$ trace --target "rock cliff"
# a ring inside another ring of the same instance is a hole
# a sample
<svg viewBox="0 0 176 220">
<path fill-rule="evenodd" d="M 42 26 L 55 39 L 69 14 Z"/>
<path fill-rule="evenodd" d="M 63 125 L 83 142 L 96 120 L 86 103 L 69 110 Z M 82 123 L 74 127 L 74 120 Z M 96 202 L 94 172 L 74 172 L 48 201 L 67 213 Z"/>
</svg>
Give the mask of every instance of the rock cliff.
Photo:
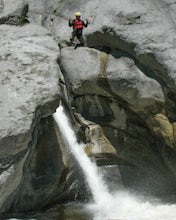
<svg viewBox="0 0 176 220">
<path fill-rule="evenodd" d="M 1 36 L 0 63 L 0 177 L 0 207 L 1 213 L 5 212 L 38 210 L 56 203 L 79 198 L 85 199 L 80 189 L 84 190 L 86 195 L 90 194 L 82 180 L 79 185 L 75 178 L 81 179 L 82 174 L 75 163 L 73 158 L 65 150 L 59 132 L 55 127 L 53 120 L 51 116 L 59 105 L 59 100 L 63 101 L 80 141 L 85 142 L 87 155 L 95 158 L 98 165 L 115 164 L 120 171 L 124 186 L 137 191 L 158 196 L 176 194 L 176 104 L 176 66 L 175 62 L 176 54 L 176 32 L 175 27 L 176 13 L 176 0 L 133 0 L 111 0 L 107 1 L 103 0 L 76 1 L 48 0 L 44 1 L 24 0 L 6 1 L 0 0 L 0 32 Z M 68 46 L 71 33 L 66 20 L 73 16 L 76 11 L 82 11 L 83 19 L 88 18 L 90 23 L 87 29 L 84 29 L 85 47 L 79 47 L 75 50 Z"/>
</svg>

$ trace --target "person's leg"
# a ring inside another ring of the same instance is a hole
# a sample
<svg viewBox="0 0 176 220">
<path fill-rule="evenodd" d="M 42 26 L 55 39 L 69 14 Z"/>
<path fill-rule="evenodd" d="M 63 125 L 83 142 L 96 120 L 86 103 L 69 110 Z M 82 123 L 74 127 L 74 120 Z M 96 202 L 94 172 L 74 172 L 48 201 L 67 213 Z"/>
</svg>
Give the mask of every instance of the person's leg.
<svg viewBox="0 0 176 220">
<path fill-rule="evenodd" d="M 71 38 L 70 39 L 71 44 L 72 44 L 76 35 L 76 31 L 77 30 L 73 29 Z"/>
<path fill-rule="evenodd" d="M 77 35 L 77 37 L 80 43 L 80 46 L 84 46 L 84 40 L 82 34 L 82 29 L 79 29 Z"/>
<path fill-rule="evenodd" d="M 80 42 L 76 44 L 74 48 L 75 50 L 77 47 L 84 46 L 84 40 L 82 35 L 77 35 L 77 37 L 79 41 Z"/>
<path fill-rule="evenodd" d="M 83 46 L 84 46 L 85 42 L 84 44 L 84 39 L 82 35 L 82 33 L 78 38 L 80 42 L 80 45 Z"/>
</svg>

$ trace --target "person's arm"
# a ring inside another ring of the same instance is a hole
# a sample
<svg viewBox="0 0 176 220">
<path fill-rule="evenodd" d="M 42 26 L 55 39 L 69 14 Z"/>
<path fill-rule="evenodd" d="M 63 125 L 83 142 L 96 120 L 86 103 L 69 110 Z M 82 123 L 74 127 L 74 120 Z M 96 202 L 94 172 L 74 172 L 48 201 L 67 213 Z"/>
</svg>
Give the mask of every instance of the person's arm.
<svg viewBox="0 0 176 220">
<path fill-rule="evenodd" d="M 69 18 L 68 23 L 69 27 L 72 27 L 74 22 L 71 18 Z"/>
<path fill-rule="evenodd" d="M 84 21 L 83 23 L 84 27 L 87 27 L 89 23 L 87 18 L 85 23 Z"/>
</svg>

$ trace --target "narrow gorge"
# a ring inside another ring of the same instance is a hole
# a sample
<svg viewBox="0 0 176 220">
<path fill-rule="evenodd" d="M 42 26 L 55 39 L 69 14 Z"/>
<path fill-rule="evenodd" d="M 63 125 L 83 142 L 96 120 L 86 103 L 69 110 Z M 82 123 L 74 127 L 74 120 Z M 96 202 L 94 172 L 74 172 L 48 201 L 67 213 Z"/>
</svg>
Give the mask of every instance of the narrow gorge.
<svg viewBox="0 0 176 220">
<path fill-rule="evenodd" d="M 176 66 L 175 62 L 176 54 L 176 0 L 111 0 L 107 1 L 103 0 L 80 0 L 76 1 L 66 0 L 0 0 L 0 33 L 1 37 L 0 46 L 0 132 L 0 219 L 20 218 L 24 217 L 24 213 L 37 213 L 49 210 L 58 205 L 74 203 L 89 203 L 92 199 L 92 192 L 86 181 L 85 172 L 67 147 L 62 132 L 58 127 L 53 115 L 62 102 L 67 117 L 75 133 L 79 144 L 83 146 L 84 151 L 102 174 L 111 192 L 129 192 L 147 199 L 154 198 L 164 204 L 170 204 L 173 211 L 176 203 Z M 74 16 L 76 11 L 81 11 L 84 20 L 88 17 L 89 25 L 83 30 L 86 46 L 75 49 L 69 44 L 72 29 L 68 27 L 68 19 Z M 122 195 L 118 194 L 112 202 L 122 208 L 117 198 L 122 202 Z M 171 215 L 163 214 L 163 220 L 171 220 Z M 117 216 L 111 218 L 125 218 L 123 212 Z M 161 220 L 161 216 L 153 215 L 153 220 Z M 138 206 L 131 197 L 126 197 L 133 202 L 134 207 Z M 142 220 L 136 213 L 135 219 Z M 87 214 L 84 220 L 92 218 Z M 174 217 L 176 212 L 172 211 Z M 125 219 L 131 220 L 129 216 Z"/>
</svg>

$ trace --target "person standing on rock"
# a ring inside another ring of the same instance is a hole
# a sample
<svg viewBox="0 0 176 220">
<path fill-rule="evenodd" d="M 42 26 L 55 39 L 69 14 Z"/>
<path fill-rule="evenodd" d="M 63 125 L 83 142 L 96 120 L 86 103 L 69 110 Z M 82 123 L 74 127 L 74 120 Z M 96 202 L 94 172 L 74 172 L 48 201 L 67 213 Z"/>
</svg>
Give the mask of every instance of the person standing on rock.
<svg viewBox="0 0 176 220">
<path fill-rule="evenodd" d="M 79 46 L 84 46 L 84 40 L 82 34 L 83 28 L 88 26 L 88 22 L 87 18 L 85 23 L 82 19 L 81 21 L 81 14 L 80 12 L 76 12 L 75 15 L 75 19 L 72 20 L 70 17 L 68 22 L 69 26 L 69 27 L 73 27 L 72 37 L 70 39 L 71 44 L 72 44 L 76 36 L 77 38 L 78 39 L 80 43 L 75 45 L 74 49 L 75 49 Z"/>
</svg>

